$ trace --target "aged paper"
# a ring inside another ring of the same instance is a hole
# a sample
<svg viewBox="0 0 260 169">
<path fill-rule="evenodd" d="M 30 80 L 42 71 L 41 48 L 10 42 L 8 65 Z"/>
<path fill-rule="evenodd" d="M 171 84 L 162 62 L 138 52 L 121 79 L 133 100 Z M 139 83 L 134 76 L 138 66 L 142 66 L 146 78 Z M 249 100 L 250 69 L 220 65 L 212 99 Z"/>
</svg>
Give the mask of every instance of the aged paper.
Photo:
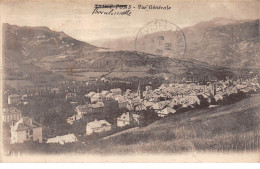
<svg viewBox="0 0 260 169">
<path fill-rule="evenodd" d="M 260 58 L 259 53 L 259 12 L 260 2 L 256 0 L 241 1 L 227 0 L 216 1 L 212 0 L 169 0 L 165 1 L 153 0 L 132 1 L 106 0 L 1 0 L 1 7 L 1 102 L 1 162 L 259 162 L 259 133 L 260 111 L 259 97 L 260 92 L 259 79 Z"/>
</svg>

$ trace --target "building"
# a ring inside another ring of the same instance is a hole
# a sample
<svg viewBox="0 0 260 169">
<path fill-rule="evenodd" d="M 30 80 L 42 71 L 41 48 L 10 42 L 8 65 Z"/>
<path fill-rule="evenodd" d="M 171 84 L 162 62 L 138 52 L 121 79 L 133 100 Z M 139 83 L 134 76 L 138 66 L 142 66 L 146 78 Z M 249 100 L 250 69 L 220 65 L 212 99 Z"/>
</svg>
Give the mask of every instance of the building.
<svg viewBox="0 0 260 169">
<path fill-rule="evenodd" d="M 70 143 L 77 142 L 78 140 L 74 134 L 67 134 L 69 135 L 57 136 L 53 138 L 49 138 L 46 143 L 58 143 L 62 145 L 66 143 Z"/>
<path fill-rule="evenodd" d="M 155 103 L 151 101 L 144 100 L 144 102 L 143 103 L 146 108 L 147 109 L 151 108 Z"/>
<path fill-rule="evenodd" d="M 16 108 L 14 107 L 10 108 L 7 108 L 3 109 L 3 122 L 6 123 L 11 123 L 11 122 L 20 120 L 22 117 L 22 112 Z"/>
<path fill-rule="evenodd" d="M 124 113 L 119 117 L 117 119 L 117 126 L 120 127 L 127 126 L 125 125 L 138 124 L 139 126 L 140 122 L 140 117 L 139 115 L 128 112 L 125 113 Z"/>
<path fill-rule="evenodd" d="M 116 96 L 116 94 L 112 93 L 108 93 L 107 95 L 106 93 L 106 98 L 115 98 Z"/>
<path fill-rule="evenodd" d="M 131 103 L 127 103 L 126 105 L 126 109 L 128 109 L 130 111 L 134 111 L 135 109 L 134 105 Z"/>
<path fill-rule="evenodd" d="M 137 94 L 139 99 L 143 99 L 143 92 L 139 81 L 138 89 L 137 90 Z"/>
<path fill-rule="evenodd" d="M 145 87 L 146 91 L 151 91 L 152 89 L 152 87 L 151 86 L 147 86 Z"/>
<path fill-rule="evenodd" d="M 74 121 L 80 120 L 82 117 L 82 113 L 81 115 L 75 114 L 73 116 L 69 117 L 66 119 L 67 123 L 71 124 L 72 125 Z"/>
<path fill-rule="evenodd" d="M 59 94 L 60 92 L 61 91 L 57 88 L 52 88 L 51 91 L 52 94 Z"/>
<path fill-rule="evenodd" d="M 133 120 L 135 121 L 133 121 L 135 124 L 140 125 L 140 115 L 136 114 L 132 114 Z"/>
<path fill-rule="evenodd" d="M 90 99 L 91 103 L 95 103 L 102 100 L 102 95 L 99 93 L 95 93 L 94 95 L 90 97 Z"/>
<path fill-rule="evenodd" d="M 66 96 L 66 100 L 71 100 L 76 99 L 76 93 L 67 93 Z"/>
<path fill-rule="evenodd" d="M 110 92 L 108 91 L 104 90 L 100 93 L 102 97 L 106 97 L 106 95 Z"/>
<path fill-rule="evenodd" d="M 103 98 L 104 108 L 105 113 L 106 112 L 111 112 L 109 111 L 113 112 L 118 110 L 119 106 L 118 102 L 115 100 L 111 98 L 105 98 L 104 100 Z"/>
<path fill-rule="evenodd" d="M 8 96 L 8 104 L 18 104 L 20 102 L 21 98 L 21 96 L 17 94 L 12 94 Z"/>
<path fill-rule="evenodd" d="M 112 125 L 105 120 L 99 120 L 99 121 L 95 119 L 95 121 L 87 123 L 86 130 L 86 135 L 91 135 L 89 134 L 103 132 L 111 130 Z"/>
<path fill-rule="evenodd" d="M 96 94 L 96 92 L 89 92 L 89 93 L 84 96 L 89 98 L 93 97 L 92 96 Z"/>
<path fill-rule="evenodd" d="M 75 109 L 75 110 L 77 114 L 77 115 L 81 116 L 85 114 L 87 114 L 88 110 L 88 105 L 79 105 L 81 106 L 77 106 Z"/>
<path fill-rule="evenodd" d="M 164 117 L 169 115 L 170 114 L 176 113 L 176 110 L 170 107 L 168 107 L 164 108 L 164 109 L 157 112 L 158 116 L 160 117 Z"/>
<path fill-rule="evenodd" d="M 42 143 L 42 126 L 38 123 L 34 121 L 31 118 L 27 117 L 23 117 L 25 118 L 21 118 L 18 122 L 14 123 L 15 124 L 11 126 L 11 144 L 16 143 L 23 143 L 26 141 L 35 141 L 41 143 Z"/>
<path fill-rule="evenodd" d="M 116 95 L 122 95 L 122 90 L 119 88 L 114 88 L 116 89 L 111 89 L 110 92 Z"/>
<path fill-rule="evenodd" d="M 78 106 L 75 109 L 75 110 L 77 113 L 77 115 L 81 116 L 88 120 L 89 121 L 93 121 L 95 119 L 103 119 L 105 118 L 105 114 L 104 103 L 102 102 L 98 102 L 94 104 L 90 104 Z"/>
<path fill-rule="evenodd" d="M 115 100 L 117 100 L 118 104 L 118 108 L 121 109 L 122 108 L 126 108 L 126 107 L 128 103 L 126 99 L 125 100 L 124 96 L 118 96 L 120 97 L 116 97 Z"/>
<path fill-rule="evenodd" d="M 86 111 L 90 114 L 99 113 L 104 113 L 104 103 L 102 102 L 98 102 L 94 104 L 89 104 L 87 105 L 88 111 Z"/>
<path fill-rule="evenodd" d="M 161 102 L 156 102 L 153 106 L 152 104 L 152 109 L 156 110 L 160 110 L 167 106 L 170 102 L 171 101 L 159 101 Z"/>
</svg>

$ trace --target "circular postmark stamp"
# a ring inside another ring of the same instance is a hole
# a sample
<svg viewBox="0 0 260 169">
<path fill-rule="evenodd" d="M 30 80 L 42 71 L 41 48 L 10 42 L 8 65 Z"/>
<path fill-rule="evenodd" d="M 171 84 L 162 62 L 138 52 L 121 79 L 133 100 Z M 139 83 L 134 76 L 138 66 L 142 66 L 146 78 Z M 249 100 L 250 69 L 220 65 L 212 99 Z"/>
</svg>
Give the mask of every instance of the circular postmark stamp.
<svg viewBox="0 0 260 169">
<path fill-rule="evenodd" d="M 151 54 L 164 56 L 172 58 L 179 58 L 183 56 L 185 52 L 186 48 L 186 41 L 185 36 L 183 32 L 177 25 L 166 20 L 153 20 L 145 25 L 144 27 L 140 29 L 136 37 L 135 42 L 135 50 L 138 52 L 150 53 Z"/>
</svg>

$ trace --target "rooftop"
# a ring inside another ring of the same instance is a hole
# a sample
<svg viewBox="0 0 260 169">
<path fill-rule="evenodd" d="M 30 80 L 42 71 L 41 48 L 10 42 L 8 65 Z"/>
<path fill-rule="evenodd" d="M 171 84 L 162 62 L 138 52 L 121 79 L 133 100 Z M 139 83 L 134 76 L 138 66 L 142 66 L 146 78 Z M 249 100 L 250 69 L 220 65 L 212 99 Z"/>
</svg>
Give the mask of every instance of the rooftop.
<svg viewBox="0 0 260 169">
<path fill-rule="evenodd" d="M 38 123 L 34 121 L 30 118 L 29 117 L 25 117 L 19 120 L 19 121 L 14 124 L 14 126 L 12 126 L 12 129 L 17 131 L 18 130 L 23 130 L 33 128 L 41 127 L 42 126 Z"/>
<path fill-rule="evenodd" d="M 90 129 L 96 128 L 100 128 L 106 126 L 110 126 L 112 125 L 105 120 L 95 120 L 95 121 L 87 123 L 87 127 L 92 128 Z"/>
<path fill-rule="evenodd" d="M 47 141 L 47 143 L 57 143 L 61 144 L 74 142 L 78 141 L 75 135 L 73 134 L 67 134 L 69 135 L 57 136 L 53 138 L 49 138 Z"/>
<path fill-rule="evenodd" d="M 7 108 L 3 109 L 3 113 L 6 114 L 14 114 L 21 113 L 21 111 L 14 107 L 10 107 L 12 108 Z"/>
<path fill-rule="evenodd" d="M 20 97 L 20 95 L 16 94 L 12 94 L 7 97 Z"/>
</svg>

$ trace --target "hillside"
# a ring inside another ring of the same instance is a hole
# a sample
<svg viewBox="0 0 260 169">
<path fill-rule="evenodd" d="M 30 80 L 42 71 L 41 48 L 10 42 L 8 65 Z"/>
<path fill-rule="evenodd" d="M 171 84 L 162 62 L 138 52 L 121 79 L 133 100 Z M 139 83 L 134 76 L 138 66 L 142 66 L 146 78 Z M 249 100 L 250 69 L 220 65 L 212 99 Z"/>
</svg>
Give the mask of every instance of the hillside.
<svg viewBox="0 0 260 169">
<path fill-rule="evenodd" d="M 201 22 L 193 26 L 187 27 L 182 29 L 185 35 L 186 41 L 186 51 L 184 55 L 180 59 L 194 59 L 200 61 L 206 62 L 211 65 L 223 66 L 235 68 L 259 68 L 260 64 L 259 47 L 259 31 L 260 33 L 259 24 L 259 20 L 233 20 L 222 18 L 215 18 L 215 19 L 208 21 Z M 135 42 L 134 43 L 135 38 L 133 37 L 132 39 L 128 37 L 126 41 L 123 41 L 122 38 L 100 42 L 99 41 L 100 46 L 117 50 L 135 50 L 134 46 Z M 172 35 L 165 35 L 165 37 Z"/>
<path fill-rule="evenodd" d="M 43 85 L 49 83 L 53 83 L 64 80 L 64 77 L 50 70 L 39 67 L 37 64 L 41 59 L 48 56 L 59 55 L 66 53 L 70 57 L 74 57 L 78 56 L 79 51 L 94 50 L 96 47 L 83 42 L 81 42 L 70 37 L 63 32 L 57 32 L 53 31 L 46 27 L 20 27 L 15 25 L 11 25 L 4 23 L 3 26 L 3 63 L 5 75 L 5 79 L 4 83 L 6 88 L 12 88 L 29 87 L 37 85 Z"/>
<path fill-rule="evenodd" d="M 196 76 L 207 76 L 220 78 L 224 78 L 227 74 L 232 75 L 232 72 L 227 68 L 213 66 L 201 61 L 186 59 L 178 59 L 163 57 L 156 55 L 131 51 L 113 51 L 109 49 L 101 48 L 97 47 L 85 42 L 79 41 L 69 36 L 63 32 L 59 32 L 53 31 L 46 27 L 20 27 L 15 25 L 3 24 L 3 56 L 6 84 L 7 87 L 18 87 L 38 85 L 45 85 L 48 83 L 53 83 L 67 79 L 72 79 L 80 81 L 85 81 L 102 77 L 114 78 L 143 77 L 157 77 L 168 76 L 181 78 L 185 77 L 192 72 Z"/>
<path fill-rule="evenodd" d="M 229 105 L 224 105 L 213 108 L 207 108 L 194 110 L 164 118 L 146 127 L 134 130 L 131 130 L 120 135 L 117 135 L 108 139 L 101 141 L 100 145 L 106 145 L 106 148 L 95 150 L 101 153 L 122 153 L 126 152 L 131 153 L 158 153 L 156 152 L 165 153 L 192 151 L 248 151 L 256 150 L 259 145 L 259 129 L 260 115 L 259 96 L 254 96 Z"/>
<path fill-rule="evenodd" d="M 259 20 L 243 21 L 230 20 L 223 18 L 216 18 L 212 20 L 200 23 L 191 27 L 183 29 L 186 37 L 188 47 L 184 57 L 188 58 L 192 58 L 205 61 L 210 64 L 226 66 L 231 66 L 235 68 L 258 68 L 260 63 L 259 48 L 260 43 L 259 38 Z"/>
</svg>

